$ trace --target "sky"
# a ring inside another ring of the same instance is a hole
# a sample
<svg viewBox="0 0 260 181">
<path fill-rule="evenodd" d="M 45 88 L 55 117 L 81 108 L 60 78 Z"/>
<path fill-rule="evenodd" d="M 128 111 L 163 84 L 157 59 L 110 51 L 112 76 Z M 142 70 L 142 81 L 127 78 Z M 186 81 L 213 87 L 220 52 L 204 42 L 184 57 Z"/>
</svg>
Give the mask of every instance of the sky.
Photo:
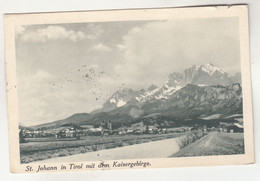
<svg viewBox="0 0 260 181">
<path fill-rule="evenodd" d="M 16 26 L 16 50 L 18 102 L 19 106 L 19 123 L 26 126 L 36 125 L 63 119 L 77 113 L 87 113 L 102 107 L 103 103 L 116 91 L 126 88 L 137 90 L 148 87 L 152 84 L 159 86 L 165 81 L 170 73 L 179 72 L 194 65 L 199 65 L 211 63 L 232 75 L 240 71 L 240 60 L 238 18 L 233 17 L 217 18 L 174 20 L 146 21 L 108 22 L 63 24 L 51 24 Z"/>
</svg>

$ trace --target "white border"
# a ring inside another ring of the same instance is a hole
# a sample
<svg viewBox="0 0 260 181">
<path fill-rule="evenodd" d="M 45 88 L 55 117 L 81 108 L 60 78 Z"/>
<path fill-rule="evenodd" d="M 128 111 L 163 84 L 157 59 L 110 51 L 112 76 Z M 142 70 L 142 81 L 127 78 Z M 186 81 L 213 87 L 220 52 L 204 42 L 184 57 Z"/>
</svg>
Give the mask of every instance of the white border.
<svg viewBox="0 0 260 181">
<path fill-rule="evenodd" d="M 0 167 L 0 180 L 24 180 L 28 181 L 37 180 L 55 180 L 59 179 L 66 180 L 75 180 L 73 179 L 86 180 L 90 179 L 93 180 L 123 180 L 141 180 L 145 179 L 150 180 L 156 180 L 160 179 L 169 180 L 190 180 L 192 179 L 209 180 L 209 178 L 214 181 L 219 179 L 220 177 L 215 175 L 221 175 L 221 180 L 260 180 L 260 168 L 259 159 L 260 155 L 259 146 L 259 135 L 260 125 L 258 121 L 260 117 L 259 109 L 260 103 L 260 70 L 260 55 L 259 53 L 260 43 L 259 39 L 260 25 L 259 19 L 260 15 L 260 2 L 257 0 L 230 0 L 228 3 L 249 3 L 250 23 L 250 45 L 252 72 L 252 76 L 254 111 L 255 124 L 254 126 L 256 143 L 256 164 L 245 166 L 239 166 L 205 167 L 194 168 L 174 169 L 176 168 L 166 169 L 138 170 L 134 171 L 127 170 L 119 171 L 102 172 L 102 171 L 90 173 L 83 172 L 77 173 L 64 173 L 60 174 L 14 175 L 10 173 L 9 168 L 8 140 L 7 117 L 5 78 L 3 38 L 3 21 L 0 19 L 0 63 L 0 116 L 1 124 L 0 131 L 1 143 L 0 158 L 1 162 Z M 141 2 L 138 0 L 127 1 L 129 0 L 113 0 L 108 3 L 106 0 L 102 0 L 88 1 L 84 0 L 68 1 L 61 1 L 47 0 L 43 1 L 39 0 L 26 0 L 22 1 L 16 0 L 10 1 L 2 0 L 0 8 L 1 15 L 5 13 L 44 12 L 59 11 L 93 10 L 104 9 L 144 8 L 161 7 L 172 7 L 210 4 L 227 3 L 226 0 L 189 0 L 185 1 L 181 0 L 168 1 L 144 0 Z"/>
<path fill-rule="evenodd" d="M 160 158 L 156 159 L 138 159 L 145 162 L 146 161 L 151 163 L 153 168 L 183 167 L 188 166 L 226 165 L 239 164 L 248 164 L 254 162 L 253 120 L 252 115 L 251 77 L 249 53 L 248 15 L 247 6 L 243 5 L 228 7 L 229 6 L 204 7 L 174 8 L 160 9 L 124 10 L 106 11 L 73 12 L 61 13 L 20 14 L 18 15 L 7 15 L 4 17 L 5 23 L 5 34 L 6 70 L 8 85 L 16 85 L 16 71 L 15 48 L 15 36 L 14 34 L 16 25 L 48 24 L 67 23 L 118 21 L 141 20 L 153 20 L 176 19 L 204 18 L 221 17 L 239 17 L 240 44 L 240 54 L 242 78 L 243 102 L 244 126 L 245 154 L 241 155 L 210 156 L 182 158 L 170 158 L 164 159 Z M 7 93 L 8 103 L 9 132 L 10 152 L 10 165 L 12 173 L 20 173 L 25 172 L 27 164 L 20 164 L 18 126 L 19 115 L 17 94 L 18 86 L 17 89 L 13 89 Z M 50 164 L 46 162 L 45 166 L 57 166 L 60 168 L 61 163 Z M 34 173 L 37 169 L 39 164 L 32 163 L 29 165 L 33 167 Z M 133 162 L 136 160 L 123 160 L 129 162 Z M 101 162 L 91 162 L 97 165 Z M 113 161 L 106 161 L 112 165 Z M 87 171 L 89 169 L 83 169 Z"/>
</svg>

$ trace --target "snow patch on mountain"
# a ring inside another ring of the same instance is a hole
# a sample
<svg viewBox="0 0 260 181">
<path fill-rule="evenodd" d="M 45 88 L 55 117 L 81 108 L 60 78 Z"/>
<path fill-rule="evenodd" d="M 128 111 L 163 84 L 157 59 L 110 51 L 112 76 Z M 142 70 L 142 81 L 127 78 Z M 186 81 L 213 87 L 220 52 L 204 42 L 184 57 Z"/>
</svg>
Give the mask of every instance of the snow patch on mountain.
<svg viewBox="0 0 260 181">
<path fill-rule="evenodd" d="M 157 99 L 168 99 L 168 96 L 172 95 L 173 93 L 182 88 L 182 86 L 171 87 L 167 86 L 167 89 L 162 89 L 162 92 L 154 97 Z"/>
<path fill-rule="evenodd" d="M 211 75 L 217 71 L 223 74 L 225 73 L 219 68 L 214 66 L 215 65 L 210 64 L 206 64 L 204 65 L 203 65 L 200 67 L 202 71 L 203 71 L 209 74 L 210 75 Z"/>
<path fill-rule="evenodd" d="M 208 85 L 205 84 L 198 84 L 199 87 L 204 87 Z"/>
<path fill-rule="evenodd" d="M 210 120 L 217 119 L 223 114 L 215 114 L 201 118 L 204 120 Z"/>
<path fill-rule="evenodd" d="M 119 99 L 117 103 L 117 107 L 121 107 L 125 105 L 127 103 L 121 99 Z"/>
<path fill-rule="evenodd" d="M 160 94 L 156 96 L 155 95 L 155 99 L 158 99 L 156 100 L 161 99 L 167 99 L 167 96 L 166 96 L 162 94 Z"/>
<path fill-rule="evenodd" d="M 110 103 L 112 103 L 116 104 L 117 107 L 121 107 L 125 105 L 127 103 L 122 99 L 118 99 L 116 100 L 115 98 L 111 98 L 110 101 Z"/>
<path fill-rule="evenodd" d="M 203 65 L 194 65 L 191 67 L 186 69 L 182 72 L 175 72 L 169 75 L 166 81 L 159 87 L 152 85 L 149 88 L 136 91 L 128 88 L 123 90 L 118 91 L 113 94 L 108 101 L 103 104 L 101 111 L 110 111 L 118 107 L 121 107 L 129 104 L 133 105 L 137 103 L 139 107 L 147 101 L 154 99 L 158 100 L 161 99 L 170 99 L 174 93 L 178 91 L 188 85 L 196 85 L 200 87 L 205 87 L 215 85 L 227 86 L 231 85 L 235 82 L 241 82 L 241 74 L 237 74 L 232 77 L 222 70 L 212 64 L 208 63 Z M 239 85 L 231 87 L 235 90 L 239 90 Z"/>
<path fill-rule="evenodd" d="M 136 100 L 140 102 L 142 102 L 148 99 L 154 94 L 159 91 L 159 88 L 152 85 L 152 86 L 149 87 L 148 90 L 147 90 L 143 93 L 135 97 Z"/>
<path fill-rule="evenodd" d="M 165 93 L 163 94 L 170 95 L 176 91 L 182 88 L 182 86 L 178 86 L 174 87 L 170 87 L 166 90 L 162 92 Z"/>
<path fill-rule="evenodd" d="M 115 99 L 113 98 L 111 98 L 110 101 L 110 103 L 117 103 Z"/>
</svg>

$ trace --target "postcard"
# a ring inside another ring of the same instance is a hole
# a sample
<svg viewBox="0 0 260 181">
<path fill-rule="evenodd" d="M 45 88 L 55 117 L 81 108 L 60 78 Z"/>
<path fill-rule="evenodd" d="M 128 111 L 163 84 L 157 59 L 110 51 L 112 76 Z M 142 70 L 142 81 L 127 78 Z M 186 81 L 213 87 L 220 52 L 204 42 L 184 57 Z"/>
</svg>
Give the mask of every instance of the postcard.
<svg viewBox="0 0 260 181">
<path fill-rule="evenodd" d="M 93 11 L 21 14 L 6 14 L 4 18 L 5 24 L 5 46 L 10 153 L 10 170 L 14 173 L 32 173 L 82 171 L 120 169 L 135 169 L 246 164 L 254 163 L 254 148 L 249 40 L 248 9 L 247 5 L 238 5 L 226 6 L 215 6 L 171 8 Z"/>
</svg>

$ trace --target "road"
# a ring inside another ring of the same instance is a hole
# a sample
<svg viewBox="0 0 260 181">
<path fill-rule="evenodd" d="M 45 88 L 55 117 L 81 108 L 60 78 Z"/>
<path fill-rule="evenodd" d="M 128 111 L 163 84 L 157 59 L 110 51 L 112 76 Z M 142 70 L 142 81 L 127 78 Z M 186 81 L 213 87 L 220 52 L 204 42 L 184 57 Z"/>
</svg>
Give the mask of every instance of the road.
<svg viewBox="0 0 260 181">
<path fill-rule="evenodd" d="M 53 163 L 70 162 L 91 161 L 116 160 L 125 159 L 131 159 L 152 158 L 166 158 L 170 156 L 179 151 L 179 146 L 176 141 L 179 138 L 170 138 L 172 139 L 167 139 L 163 140 L 150 142 L 146 143 L 138 144 L 127 146 L 109 149 L 96 151 L 94 152 L 90 152 L 82 154 L 70 155 L 72 156 L 58 157 L 55 158 L 39 161 L 35 163 Z"/>
<path fill-rule="evenodd" d="M 196 156 L 217 155 L 221 155 L 244 154 L 244 140 L 243 133 L 228 133 L 212 132 L 207 135 L 191 144 L 181 150 L 177 153 L 172 156 L 175 157 L 186 157 Z"/>
</svg>

